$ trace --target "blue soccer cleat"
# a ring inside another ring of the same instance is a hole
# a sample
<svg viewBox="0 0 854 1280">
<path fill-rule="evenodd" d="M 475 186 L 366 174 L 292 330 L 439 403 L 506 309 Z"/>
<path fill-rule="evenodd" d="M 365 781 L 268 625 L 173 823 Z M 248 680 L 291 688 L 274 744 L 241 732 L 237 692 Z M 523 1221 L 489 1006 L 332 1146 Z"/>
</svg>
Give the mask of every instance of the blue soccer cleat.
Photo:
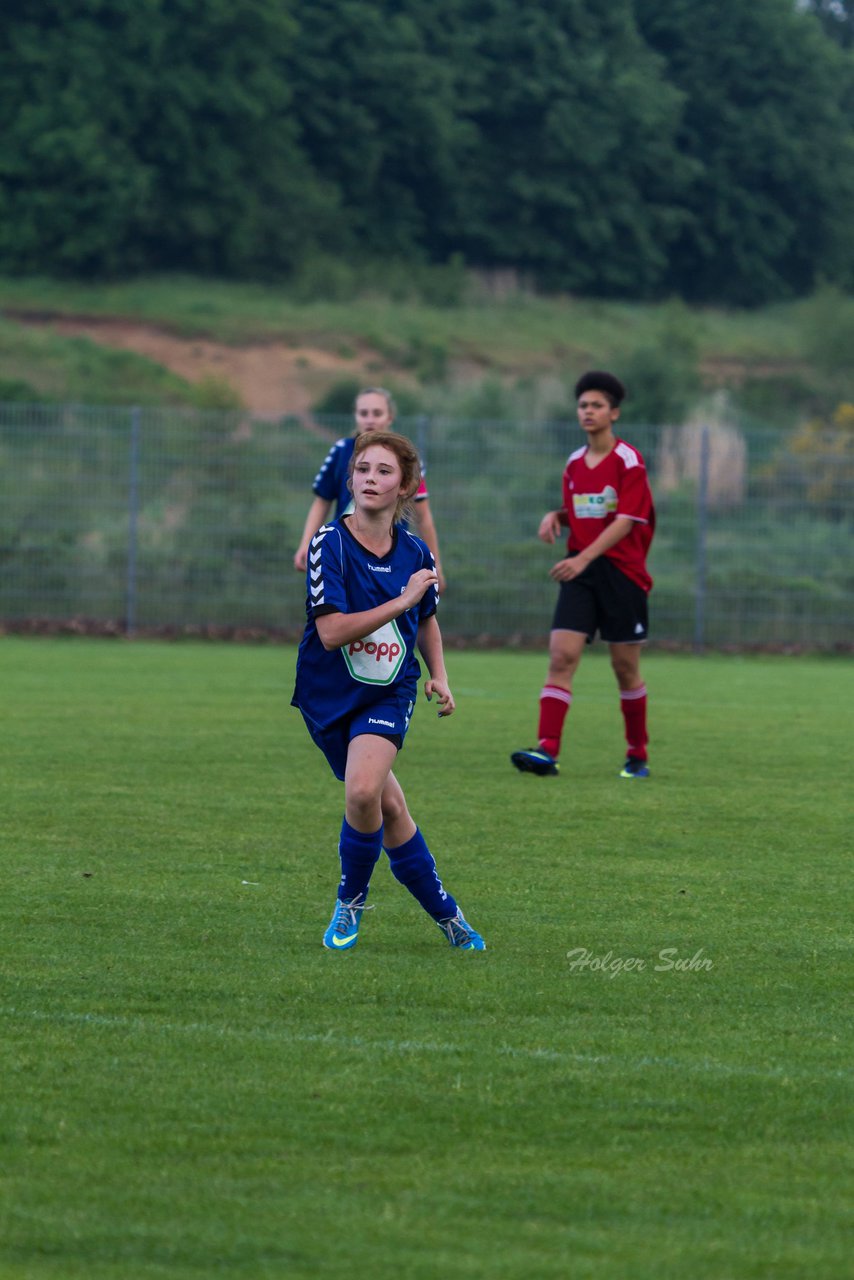
<svg viewBox="0 0 854 1280">
<path fill-rule="evenodd" d="M 523 772 L 530 772 L 540 776 L 556 775 L 560 772 L 558 762 L 547 752 L 540 748 L 526 750 L 522 750 L 511 753 L 511 761 L 516 768 Z"/>
<path fill-rule="evenodd" d="M 458 908 L 456 915 L 445 920 L 437 921 L 437 925 L 445 934 L 451 946 L 466 950 L 473 950 L 482 951 L 486 949 L 485 941 L 468 923 L 463 916 L 462 911 Z"/>
<path fill-rule="evenodd" d="M 356 944 L 362 914 L 366 907 L 364 898 L 360 896 L 346 901 L 338 899 L 329 925 L 323 937 L 323 946 L 330 950 L 341 951 L 352 948 Z"/>
<path fill-rule="evenodd" d="M 650 772 L 647 761 L 634 757 L 628 757 L 619 775 L 622 778 L 646 778 L 650 776 Z"/>
</svg>

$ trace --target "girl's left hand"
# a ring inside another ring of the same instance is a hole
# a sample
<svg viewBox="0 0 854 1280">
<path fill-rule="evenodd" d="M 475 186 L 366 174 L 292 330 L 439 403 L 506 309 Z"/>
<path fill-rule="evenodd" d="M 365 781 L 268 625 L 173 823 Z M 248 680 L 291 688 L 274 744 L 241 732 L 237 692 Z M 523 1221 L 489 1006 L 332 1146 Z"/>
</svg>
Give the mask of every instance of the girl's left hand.
<svg viewBox="0 0 854 1280">
<path fill-rule="evenodd" d="M 427 700 L 431 701 L 434 693 L 436 694 L 439 704 L 438 716 L 441 718 L 451 715 L 455 709 L 455 701 L 448 685 L 444 680 L 428 679 L 424 687 Z"/>
</svg>

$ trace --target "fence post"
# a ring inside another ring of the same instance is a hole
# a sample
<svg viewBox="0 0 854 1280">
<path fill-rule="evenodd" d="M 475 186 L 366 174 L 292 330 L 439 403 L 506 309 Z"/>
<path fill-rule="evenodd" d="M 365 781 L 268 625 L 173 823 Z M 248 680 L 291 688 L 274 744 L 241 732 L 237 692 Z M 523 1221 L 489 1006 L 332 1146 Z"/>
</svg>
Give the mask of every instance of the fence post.
<svg viewBox="0 0 854 1280">
<path fill-rule="evenodd" d="M 708 508 L 708 483 L 710 440 L 708 427 L 704 425 L 701 429 L 697 497 L 697 529 L 694 638 L 693 648 L 696 653 L 702 653 L 705 641 L 706 571 Z"/>
<path fill-rule="evenodd" d="M 139 465 L 141 410 L 136 406 L 130 412 L 129 498 L 128 507 L 128 543 L 126 585 L 126 636 L 132 636 L 135 630 L 136 624 L 137 563 L 137 530 L 139 495 Z"/>
</svg>

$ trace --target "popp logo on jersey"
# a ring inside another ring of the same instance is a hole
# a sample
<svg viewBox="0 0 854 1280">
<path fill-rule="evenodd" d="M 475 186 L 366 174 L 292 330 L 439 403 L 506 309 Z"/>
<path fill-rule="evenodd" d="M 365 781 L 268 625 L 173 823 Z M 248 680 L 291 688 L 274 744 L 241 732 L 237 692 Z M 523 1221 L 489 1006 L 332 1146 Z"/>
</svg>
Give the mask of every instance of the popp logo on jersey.
<svg viewBox="0 0 854 1280">
<path fill-rule="evenodd" d="M 362 683 L 386 685 L 392 683 L 399 671 L 406 656 L 406 647 L 396 623 L 392 621 L 369 635 L 346 646 L 342 650 L 345 662 L 352 677 Z"/>
<path fill-rule="evenodd" d="M 401 646 L 394 641 L 390 643 L 382 642 L 377 643 L 369 641 L 357 641 L 348 646 L 348 653 L 351 657 L 358 653 L 362 653 L 373 658 L 376 662 L 380 662 L 387 658 L 392 664 L 401 652 Z"/>
</svg>

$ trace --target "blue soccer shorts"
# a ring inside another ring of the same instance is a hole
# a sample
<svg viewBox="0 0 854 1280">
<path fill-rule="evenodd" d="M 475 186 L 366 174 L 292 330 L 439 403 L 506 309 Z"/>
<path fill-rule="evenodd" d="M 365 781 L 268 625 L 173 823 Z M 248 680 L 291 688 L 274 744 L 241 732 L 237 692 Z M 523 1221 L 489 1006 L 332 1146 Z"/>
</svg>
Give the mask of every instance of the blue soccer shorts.
<svg viewBox="0 0 854 1280">
<path fill-rule="evenodd" d="M 388 739 L 400 750 L 409 727 L 414 704 L 409 692 L 396 696 L 390 693 L 380 702 L 374 703 L 324 727 L 316 725 L 303 710 L 302 714 L 310 735 L 315 744 L 324 754 L 336 778 L 344 781 L 349 745 L 352 739 L 363 734 L 370 734 Z"/>
</svg>

